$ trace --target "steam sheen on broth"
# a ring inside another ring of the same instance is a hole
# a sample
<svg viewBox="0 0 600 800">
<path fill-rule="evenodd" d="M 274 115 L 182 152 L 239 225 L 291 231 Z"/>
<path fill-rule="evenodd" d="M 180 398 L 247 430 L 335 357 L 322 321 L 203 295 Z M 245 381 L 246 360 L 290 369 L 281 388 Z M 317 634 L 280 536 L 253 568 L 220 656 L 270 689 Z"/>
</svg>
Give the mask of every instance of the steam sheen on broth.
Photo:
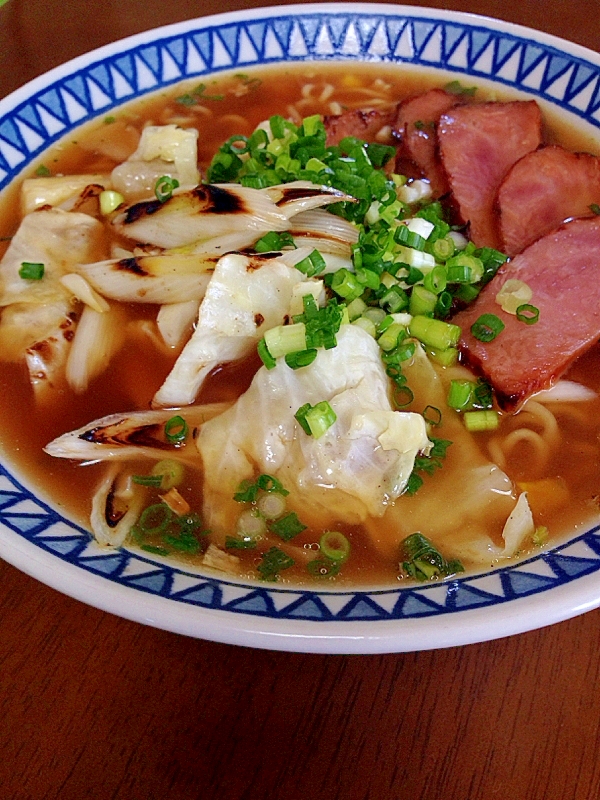
<svg viewBox="0 0 600 800">
<path fill-rule="evenodd" d="M 290 542 L 271 536 L 262 549 L 275 545 L 294 559 L 295 565 L 280 573 L 279 580 L 295 583 L 311 580 L 305 565 L 319 554 L 318 542 L 324 529 L 341 531 L 351 544 L 351 555 L 332 580 L 343 583 L 388 584 L 407 577 L 400 567 L 399 541 L 417 530 L 432 540 L 448 559 L 459 559 L 467 569 L 485 568 L 502 558 L 504 525 L 519 495 L 526 491 L 537 530 L 548 528 L 551 543 L 573 528 L 597 517 L 600 492 L 599 400 L 600 374 L 597 345 L 574 363 L 566 377 L 595 391 L 597 396 L 584 402 L 531 400 L 515 415 L 502 413 L 498 430 L 466 434 L 458 416 L 439 401 L 444 421 L 439 432 L 430 428 L 430 436 L 454 440 L 440 469 L 426 478 L 416 495 L 399 497 L 379 519 L 371 516 L 361 524 L 327 518 L 321 526 L 314 511 L 292 506 L 308 528 Z M 37 168 L 37 173 L 107 175 L 137 149 L 141 130 L 148 125 L 171 125 L 199 129 L 198 161 L 202 177 L 221 144 L 232 135 L 250 136 L 258 124 L 277 113 L 297 123 L 313 114 L 338 114 L 347 109 L 391 109 L 401 100 L 439 84 L 439 77 L 378 65 L 365 65 L 348 72 L 348 65 L 306 65 L 291 69 L 268 69 L 224 76 L 201 87 L 194 83 L 136 102 L 77 132 L 46 153 Z M 120 323 L 123 341 L 100 376 L 80 395 L 64 383 L 37 402 L 23 363 L 6 358 L 0 371 L 0 434 L 4 456 L 71 518 L 88 527 L 91 499 L 108 471 L 106 463 L 80 463 L 48 455 L 42 449 L 54 439 L 109 414 L 148 409 L 182 349 L 167 347 L 156 327 L 157 305 L 122 304 Z M 214 368 L 195 401 L 196 405 L 234 401 L 248 389 L 262 362 L 254 352 L 241 360 Z M 414 401 L 404 410 L 420 412 L 430 403 L 422 389 L 439 380 L 439 397 L 445 397 L 450 380 L 468 377 L 465 366 L 433 367 L 427 362 L 406 367 L 415 377 Z M 6 190 L 0 208 L 0 257 L 19 226 L 19 186 Z M 203 514 L 203 477 L 198 458 L 178 490 L 193 512 Z M 478 496 L 478 480 L 466 469 L 474 463 L 497 465 L 509 482 Z M 544 134 L 547 142 L 559 141 L 570 149 L 589 149 L 589 143 L 553 121 Z M 240 565 L 220 564 L 236 574 L 256 577 L 260 556 L 251 550 L 234 550 Z M 220 566 L 203 560 L 208 535 L 198 553 L 173 552 L 169 555 L 208 568 Z M 105 259 L 115 247 L 129 246 L 120 236 L 105 234 Z M 153 462 L 140 458 L 129 471 L 133 474 L 148 474 Z M 536 547 L 529 536 L 516 556 Z M 389 131 L 381 130 L 380 141 L 390 142 Z M 144 545 L 159 546 L 159 541 L 150 537 Z M 477 99 L 489 99 L 482 87 Z M 215 543 L 225 552 L 222 536 Z M 150 490 L 146 503 L 156 502 Z M 402 532 L 389 538 L 389 530 Z"/>
</svg>

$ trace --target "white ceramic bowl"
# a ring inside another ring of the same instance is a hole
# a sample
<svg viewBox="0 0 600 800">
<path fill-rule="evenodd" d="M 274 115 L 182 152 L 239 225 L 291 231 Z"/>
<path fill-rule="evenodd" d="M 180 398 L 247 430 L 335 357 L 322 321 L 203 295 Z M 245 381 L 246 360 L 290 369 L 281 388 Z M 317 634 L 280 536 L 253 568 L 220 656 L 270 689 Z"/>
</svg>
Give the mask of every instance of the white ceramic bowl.
<svg viewBox="0 0 600 800">
<path fill-rule="evenodd" d="M 600 534 L 597 528 L 576 532 L 568 543 L 519 563 L 490 572 L 433 585 L 391 589 L 328 591 L 320 587 L 299 589 L 206 576 L 121 550 L 107 551 L 96 546 L 89 535 L 39 498 L 35 488 L 18 476 L 9 459 L 0 465 L 0 555 L 18 568 L 53 587 L 87 603 L 132 620 L 197 637 L 245 645 L 285 650 L 358 653 L 418 650 L 476 642 L 512 634 L 559 621 L 600 605 Z M 106 114 L 122 103 L 190 77 L 206 77 L 224 70 L 267 64 L 303 61 L 365 60 L 419 66 L 516 89 L 596 132 L 600 125 L 600 58 L 593 52 L 542 33 L 474 15 L 391 5 L 334 4 L 275 7 L 236 12 L 169 26 L 120 41 L 72 61 L 42 76 L 0 102 L 0 189 L 19 175 L 45 148 L 83 122 Z"/>
</svg>

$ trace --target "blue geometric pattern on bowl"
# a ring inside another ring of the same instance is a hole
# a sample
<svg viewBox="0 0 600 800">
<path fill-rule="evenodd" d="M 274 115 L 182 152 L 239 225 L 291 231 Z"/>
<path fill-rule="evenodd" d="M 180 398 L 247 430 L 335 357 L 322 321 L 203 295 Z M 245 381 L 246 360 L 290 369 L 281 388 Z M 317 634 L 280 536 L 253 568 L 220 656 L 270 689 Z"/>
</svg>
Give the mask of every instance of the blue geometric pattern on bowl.
<svg viewBox="0 0 600 800">
<path fill-rule="evenodd" d="M 86 570 L 137 590 L 201 607 L 282 619 L 299 619 L 319 621 L 351 621 L 384 620 L 421 617 L 459 612 L 463 610 L 495 605 L 542 592 L 600 570 L 600 529 L 596 527 L 573 540 L 563 547 L 491 573 L 458 579 L 442 583 L 408 588 L 367 591 L 324 591 L 288 588 L 257 584 L 250 586 L 215 577 L 208 577 L 122 549 L 116 550 L 97 545 L 86 531 L 64 520 L 61 516 L 39 500 L 0 467 L 0 531 L 7 529 L 24 537 L 39 547 Z"/>
<path fill-rule="evenodd" d="M 300 14 L 263 12 L 262 18 L 217 24 L 198 22 L 177 35 L 147 41 L 109 55 L 63 77 L 29 97 L 0 118 L 0 188 L 12 180 L 49 145 L 85 121 L 108 113 L 119 104 L 188 78 L 206 76 L 220 71 L 281 62 L 357 59 L 425 66 L 457 73 L 457 77 L 487 78 L 544 99 L 600 127 L 600 70 L 597 64 L 510 32 L 487 29 L 484 19 L 473 24 L 414 15 L 395 14 L 391 6 L 388 13 L 314 11 Z M 552 589 L 600 570 L 600 529 L 593 528 L 550 552 L 491 572 L 427 586 L 368 591 L 305 590 L 258 584 L 250 585 L 215 577 L 207 577 L 127 551 L 101 549 L 87 533 L 42 502 L 0 465 L 0 529 L 16 534 L 55 557 L 130 588 L 186 604 L 278 619 L 361 621 L 420 618 L 501 604 Z"/>
</svg>

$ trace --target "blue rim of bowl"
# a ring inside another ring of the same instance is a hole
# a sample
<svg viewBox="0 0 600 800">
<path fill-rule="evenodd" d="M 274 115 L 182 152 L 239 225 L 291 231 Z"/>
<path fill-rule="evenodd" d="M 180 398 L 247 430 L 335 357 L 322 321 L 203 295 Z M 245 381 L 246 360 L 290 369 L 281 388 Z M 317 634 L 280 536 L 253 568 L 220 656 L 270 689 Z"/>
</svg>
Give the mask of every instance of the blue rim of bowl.
<svg viewBox="0 0 600 800">
<path fill-rule="evenodd" d="M 592 52 L 550 36 L 475 15 L 398 6 L 372 5 L 326 5 L 276 7 L 219 15 L 162 28 L 109 45 L 56 69 L 0 101 L 0 189 L 18 176 L 52 144 L 86 121 L 104 116 L 126 102 L 187 79 L 285 62 L 360 60 L 433 68 L 465 78 L 490 80 L 527 93 L 590 123 L 593 128 L 600 128 L 600 59 Z M 35 494 L 8 464 L 0 465 L 0 536 L 2 556 L 46 583 L 113 612 L 165 628 L 224 641 L 240 641 L 221 614 L 218 632 L 204 628 L 200 619 L 182 628 L 160 612 L 157 619 L 126 610 L 106 598 L 98 603 L 84 591 L 75 592 L 61 576 L 48 576 L 48 566 L 27 566 L 33 547 L 59 561 L 133 592 L 167 601 L 171 615 L 178 612 L 173 603 L 254 618 L 258 630 L 265 619 L 284 623 L 286 646 L 272 638 L 265 644 L 251 639 L 240 643 L 291 649 L 312 649 L 307 637 L 322 635 L 321 622 L 353 623 L 352 638 L 368 637 L 357 649 L 366 652 L 380 649 L 369 631 L 374 622 L 434 622 L 443 618 L 470 613 L 521 601 L 573 583 L 600 571 L 600 527 L 593 527 L 552 550 L 492 571 L 425 586 L 344 590 L 269 585 L 204 575 L 124 549 L 108 551 L 92 542 L 89 532 L 68 520 Z M 584 589 L 545 616 L 519 605 L 519 614 L 511 626 L 498 628 L 498 636 L 533 628 L 600 605 L 600 585 L 585 583 Z M 494 631 L 473 637 L 459 626 L 445 645 L 494 637 Z M 384 649 L 411 650 L 415 643 L 404 639 L 391 644 L 387 634 Z M 295 641 L 292 623 L 312 623 L 301 643 Z M 13 553 L 16 537 L 27 544 L 25 557 Z M 345 644 L 343 632 L 331 650 L 357 650 Z"/>
</svg>

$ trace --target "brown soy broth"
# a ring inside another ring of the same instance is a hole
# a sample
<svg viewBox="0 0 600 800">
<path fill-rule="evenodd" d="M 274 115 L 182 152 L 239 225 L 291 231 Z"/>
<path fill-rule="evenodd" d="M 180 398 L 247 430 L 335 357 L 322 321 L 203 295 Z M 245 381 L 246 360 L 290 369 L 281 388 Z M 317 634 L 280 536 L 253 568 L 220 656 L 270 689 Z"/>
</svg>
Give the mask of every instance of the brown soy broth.
<svg viewBox="0 0 600 800">
<path fill-rule="evenodd" d="M 227 75 L 208 81 L 200 93 L 197 80 L 128 104 L 69 136 L 38 160 L 54 174 L 108 172 L 136 149 L 138 133 L 145 124 L 174 124 L 199 127 L 199 163 L 204 171 L 221 143 L 234 134 L 249 135 L 258 123 L 275 113 L 294 118 L 319 113 L 338 113 L 346 108 L 391 107 L 399 100 L 444 83 L 437 72 L 417 71 L 390 65 L 340 65 L 307 64 L 284 68 L 276 67 Z M 6 458 L 44 497 L 59 505 L 65 514 L 87 527 L 91 496 L 104 472 L 102 464 L 81 465 L 46 455 L 42 449 L 52 438 L 111 413 L 148 408 L 152 397 L 173 365 L 177 353 L 158 346 L 147 330 L 153 326 L 157 307 L 128 306 L 125 344 L 103 375 L 80 397 L 64 386 L 49 403 L 36 405 L 24 366 L 4 363 L 0 371 L 0 443 Z M 594 412 L 585 420 L 566 413 L 561 417 L 562 445 L 543 474 L 562 479 L 571 494 L 567 507 L 540 513 L 539 524 L 547 525 L 553 534 L 570 529 L 597 512 L 597 499 L 600 495 L 599 400 L 585 406 Z M 340 529 L 352 540 L 353 557 L 344 568 L 344 581 L 385 585 L 398 579 L 398 563 L 382 561 L 361 529 L 343 525 Z M 247 388 L 260 362 L 256 356 L 216 369 L 198 396 L 198 403 L 233 400 Z M 19 190 L 15 185 L 4 192 L 0 202 L 0 257 L 8 244 L 1 239 L 12 235 L 19 224 Z M 305 562 L 314 556 L 314 547 L 320 532 L 307 530 L 292 545 L 298 566 L 281 576 L 287 581 L 306 579 Z M 548 141 L 560 141 L 572 150 L 593 150 L 588 136 L 553 117 L 548 125 Z M 569 377 L 600 391 L 600 367 L 597 347 L 573 366 Z M 506 470 L 513 480 L 527 482 L 539 477 L 529 463 L 526 446 L 516 450 Z M 201 474 L 192 475 L 183 493 L 194 510 L 201 510 Z M 477 94 L 482 99 L 504 99 L 510 97 L 484 87 Z M 258 558 L 251 553 L 237 553 L 252 574 Z M 490 434 L 483 434 L 477 442 L 485 453 Z M 187 105 L 186 96 L 194 98 L 194 105 Z M 34 177 L 35 164 L 25 177 Z"/>
</svg>

